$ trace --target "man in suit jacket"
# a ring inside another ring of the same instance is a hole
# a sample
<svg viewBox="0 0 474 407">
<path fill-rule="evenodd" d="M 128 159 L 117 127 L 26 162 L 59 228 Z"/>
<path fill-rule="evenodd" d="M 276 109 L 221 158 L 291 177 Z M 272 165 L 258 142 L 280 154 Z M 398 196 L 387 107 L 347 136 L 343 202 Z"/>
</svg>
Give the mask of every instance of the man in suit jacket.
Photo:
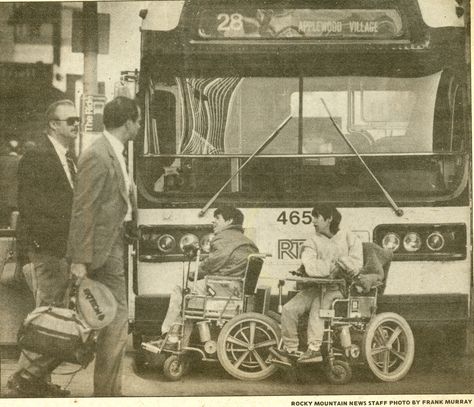
<svg viewBox="0 0 474 407">
<path fill-rule="evenodd" d="M 77 187 L 74 194 L 73 207 L 68 246 L 68 255 L 71 259 L 71 272 L 80 280 L 87 276 L 104 284 L 113 292 L 118 305 L 117 312 L 114 320 L 107 326 L 101 330 L 98 337 L 94 376 L 94 396 L 121 396 L 121 383 L 122 361 L 128 333 L 128 319 L 124 265 L 124 248 L 125 224 L 134 217 L 134 202 L 133 185 L 128 176 L 123 153 L 127 141 L 135 138 L 140 127 L 140 111 L 135 101 L 125 97 L 118 97 L 105 105 L 103 118 L 105 129 L 103 136 L 81 155 L 78 167 Z"/>
<path fill-rule="evenodd" d="M 74 180 L 76 170 L 72 150 L 78 131 L 79 120 L 74 104 L 68 100 L 61 100 L 51 104 L 46 113 L 48 126 L 46 134 L 36 148 L 27 151 L 20 161 L 18 171 L 18 202 L 20 214 L 17 231 L 17 243 L 20 257 L 33 263 L 36 285 L 32 288 L 37 306 L 53 304 L 59 306 L 65 306 L 65 294 L 69 278 L 69 270 L 65 259 L 72 203 Z M 19 362 L 20 369 L 10 378 L 7 386 L 21 395 L 38 396 L 63 396 L 69 393 L 47 382 L 50 374 L 61 362 L 52 358 L 28 353 L 28 357 L 22 356 Z"/>
<path fill-rule="evenodd" d="M 17 178 L 18 166 L 20 158 L 17 151 L 18 147 L 18 142 L 15 140 L 10 140 L 8 148 L 8 154 L 4 154 L 0 155 L 0 228 L 13 226 L 11 223 L 11 216 L 12 212 L 17 210 L 18 206 L 17 199 L 17 191 L 18 185 Z"/>
</svg>

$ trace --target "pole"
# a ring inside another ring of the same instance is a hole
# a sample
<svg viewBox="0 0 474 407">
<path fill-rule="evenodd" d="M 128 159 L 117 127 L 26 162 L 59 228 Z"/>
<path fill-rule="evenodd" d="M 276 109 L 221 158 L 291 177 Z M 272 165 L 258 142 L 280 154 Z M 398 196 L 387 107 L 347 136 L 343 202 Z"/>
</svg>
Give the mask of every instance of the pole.
<svg viewBox="0 0 474 407">
<path fill-rule="evenodd" d="M 84 61 L 83 94 L 85 95 L 95 95 L 98 93 L 97 70 L 98 38 L 98 21 L 97 2 L 93 1 L 89 2 L 83 2 L 83 45 Z"/>
<path fill-rule="evenodd" d="M 83 70 L 83 101 L 86 96 L 98 94 L 97 65 L 98 43 L 98 21 L 97 2 L 92 1 L 83 2 L 82 24 L 84 65 Z M 84 129 L 81 130 L 79 142 L 79 154 L 82 152 L 84 143 Z"/>
</svg>

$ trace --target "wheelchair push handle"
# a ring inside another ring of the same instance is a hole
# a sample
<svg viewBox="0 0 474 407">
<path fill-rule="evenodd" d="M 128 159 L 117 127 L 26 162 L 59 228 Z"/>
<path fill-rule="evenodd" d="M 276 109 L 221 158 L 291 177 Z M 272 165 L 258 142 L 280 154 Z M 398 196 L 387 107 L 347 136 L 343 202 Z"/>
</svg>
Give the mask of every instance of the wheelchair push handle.
<svg viewBox="0 0 474 407">
<path fill-rule="evenodd" d="M 253 253 L 248 256 L 248 258 L 259 258 L 264 259 L 268 257 L 272 257 L 272 254 L 270 253 Z"/>
</svg>

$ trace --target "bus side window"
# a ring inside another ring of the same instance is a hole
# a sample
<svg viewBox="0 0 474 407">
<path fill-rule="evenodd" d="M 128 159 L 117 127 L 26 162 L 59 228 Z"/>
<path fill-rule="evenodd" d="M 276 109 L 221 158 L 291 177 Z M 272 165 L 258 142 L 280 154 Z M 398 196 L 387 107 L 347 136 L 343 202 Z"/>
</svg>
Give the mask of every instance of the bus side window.
<svg viewBox="0 0 474 407">
<path fill-rule="evenodd" d="M 433 131 L 433 152 L 447 152 L 452 151 L 453 145 L 453 104 L 458 86 L 453 75 L 446 71 L 441 75 L 438 91 L 436 98 Z"/>
<path fill-rule="evenodd" d="M 148 115 L 147 132 L 148 136 L 145 140 L 144 150 L 154 157 L 150 157 L 142 161 L 143 168 L 140 172 L 143 180 L 150 189 L 156 192 L 166 192 L 171 182 L 165 182 L 165 179 L 172 169 L 177 169 L 174 157 L 165 157 L 157 158 L 156 156 L 160 154 L 176 154 L 176 98 L 172 90 L 156 89 L 153 94 L 149 108 Z"/>
<path fill-rule="evenodd" d="M 176 98 L 173 92 L 165 90 L 156 90 L 150 108 L 151 122 L 151 131 L 154 132 L 153 126 L 156 126 L 156 140 L 159 144 L 154 146 L 155 153 L 164 154 L 176 154 L 177 135 L 176 120 Z"/>
</svg>

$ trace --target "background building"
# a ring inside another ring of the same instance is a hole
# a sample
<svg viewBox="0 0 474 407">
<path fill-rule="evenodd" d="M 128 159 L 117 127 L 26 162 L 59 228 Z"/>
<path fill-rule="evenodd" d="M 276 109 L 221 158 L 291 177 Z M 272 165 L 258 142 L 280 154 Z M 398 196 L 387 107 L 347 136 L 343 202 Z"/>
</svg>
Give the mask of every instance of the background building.
<svg viewBox="0 0 474 407">
<path fill-rule="evenodd" d="M 74 100 L 78 107 L 82 90 L 83 61 L 82 46 L 82 28 L 81 24 L 82 2 L 52 2 L 8 3 L 0 2 L 0 124 L 0 151 L 10 139 L 16 139 L 22 144 L 28 140 L 35 140 L 43 128 L 43 115 L 48 104 L 59 98 L 68 98 Z M 109 99 L 113 96 L 114 86 L 119 79 L 121 70 L 133 70 L 139 67 L 139 26 L 141 21 L 138 14 L 140 9 L 144 7 L 144 2 L 98 2 L 99 24 L 99 50 L 97 76 L 99 84 L 99 93 L 104 95 Z"/>
</svg>

